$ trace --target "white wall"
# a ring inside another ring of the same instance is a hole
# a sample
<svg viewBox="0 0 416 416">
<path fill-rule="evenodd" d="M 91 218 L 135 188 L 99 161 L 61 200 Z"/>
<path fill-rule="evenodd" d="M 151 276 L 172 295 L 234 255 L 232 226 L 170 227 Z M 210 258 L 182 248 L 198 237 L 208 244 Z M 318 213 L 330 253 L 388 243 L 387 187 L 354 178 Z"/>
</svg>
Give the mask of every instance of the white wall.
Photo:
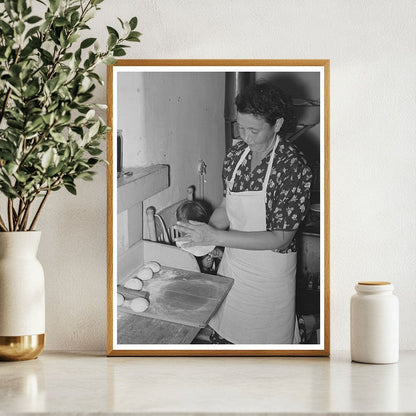
<svg viewBox="0 0 416 416">
<path fill-rule="evenodd" d="M 145 97 L 144 78 L 142 73 L 127 72 L 117 74 L 117 84 L 118 88 L 117 101 L 117 129 L 122 129 L 123 139 L 123 167 L 137 167 L 146 165 L 146 130 Z"/>
<path fill-rule="evenodd" d="M 278 59 L 331 58 L 331 344 L 333 349 L 349 349 L 349 300 L 355 282 L 363 279 L 390 280 L 395 284 L 401 307 L 401 349 L 416 349 L 415 317 L 416 281 L 416 165 L 416 50 L 414 46 L 416 9 L 415 0 L 368 0 L 364 1 L 326 0 L 307 1 L 251 0 L 175 0 L 128 2 L 105 0 L 97 20 L 90 23 L 95 35 L 104 42 L 107 25 L 115 24 L 115 15 L 125 19 L 137 14 L 140 29 L 144 34 L 141 43 L 133 46 L 128 53 L 128 58 L 247 58 Z M 45 268 L 47 293 L 47 349 L 104 350 L 106 333 L 106 219 L 105 170 L 102 166 L 95 182 L 81 184 L 76 198 L 63 192 L 52 196 L 40 224 L 44 234 L 39 256 Z M 105 88 L 97 92 L 97 101 L 105 100 Z"/>
<path fill-rule="evenodd" d="M 186 198 L 188 187 L 194 185 L 196 190 L 196 197 L 201 197 L 200 178 L 198 171 L 198 160 L 204 160 L 207 165 L 206 183 L 204 185 L 204 199 L 217 206 L 222 198 L 222 184 L 221 175 L 222 163 L 225 153 L 224 100 L 225 73 L 146 73 L 145 78 L 146 91 L 147 155 L 147 163 L 161 163 L 170 165 L 170 187 L 144 202 L 144 213 L 148 206 L 154 206 L 159 210 Z"/>
</svg>

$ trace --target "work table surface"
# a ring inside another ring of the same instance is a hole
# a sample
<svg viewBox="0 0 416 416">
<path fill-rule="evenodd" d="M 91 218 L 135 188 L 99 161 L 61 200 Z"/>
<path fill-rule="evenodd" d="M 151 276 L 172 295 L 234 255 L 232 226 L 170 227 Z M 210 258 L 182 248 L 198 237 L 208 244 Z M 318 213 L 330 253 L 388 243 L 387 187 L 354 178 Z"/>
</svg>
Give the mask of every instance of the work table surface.
<svg viewBox="0 0 416 416">
<path fill-rule="evenodd" d="M 416 352 L 401 352 L 399 364 L 371 365 L 351 363 L 348 352 L 334 352 L 331 358 L 247 357 L 106 357 L 101 353 L 89 353 L 45 352 L 36 360 L 20 362 L 0 362 L 0 415 L 11 415 L 27 413 L 80 415 L 87 414 L 119 414 L 126 413 L 144 415 L 203 415 L 233 414 L 256 415 L 307 415 L 314 414 L 335 415 L 416 414 Z"/>
</svg>

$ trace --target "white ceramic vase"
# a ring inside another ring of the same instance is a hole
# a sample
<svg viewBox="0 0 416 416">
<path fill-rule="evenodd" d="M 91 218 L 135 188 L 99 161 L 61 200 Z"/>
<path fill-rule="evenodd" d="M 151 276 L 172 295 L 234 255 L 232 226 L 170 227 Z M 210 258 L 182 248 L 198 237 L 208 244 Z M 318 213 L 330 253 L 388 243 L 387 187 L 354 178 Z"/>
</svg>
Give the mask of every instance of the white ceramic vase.
<svg viewBox="0 0 416 416">
<path fill-rule="evenodd" d="M 45 294 L 43 269 L 36 256 L 41 236 L 41 231 L 29 231 L 27 232 L 0 232 L 0 360 L 18 361 L 36 358 L 42 351 L 44 347 L 45 327 Z"/>
</svg>

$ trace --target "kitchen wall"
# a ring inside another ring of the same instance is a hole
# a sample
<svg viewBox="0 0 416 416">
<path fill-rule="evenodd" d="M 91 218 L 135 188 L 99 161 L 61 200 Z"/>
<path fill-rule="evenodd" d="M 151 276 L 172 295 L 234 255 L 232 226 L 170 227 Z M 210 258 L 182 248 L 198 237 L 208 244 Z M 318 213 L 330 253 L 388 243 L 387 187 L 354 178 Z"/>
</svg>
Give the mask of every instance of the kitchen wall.
<svg viewBox="0 0 416 416">
<path fill-rule="evenodd" d="M 204 185 L 204 198 L 209 202 L 215 205 L 219 204 L 222 198 L 222 184 L 221 175 L 222 163 L 225 153 L 224 100 L 225 73 L 205 73 L 145 73 L 145 84 L 147 93 L 146 104 L 147 142 L 146 155 L 148 163 L 170 164 L 170 187 L 164 191 L 148 200 L 144 206 L 154 205 L 158 209 L 165 207 L 186 197 L 187 186 L 195 185 L 197 198 L 201 196 L 200 177 L 198 171 L 198 160 L 204 160 L 207 166 L 206 181 Z"/>
<path fill-rule="evenodd" d="M 218 205 L 222 197 L 221 167 L 225 152 L 224 109 L 224 93 L 225 73 L 155 72 L 140 73 L 134 72 L 123 72 L 118 74 L 118 121 L 117 128 L 123 130 L 124 146 L 124 163 L 125 169 L 156 164 L 169 164 L 169 176 L 170 186 L 165 190 L 146 200 L 143 205 L 144 221 L 144 238 L 148 238 L 146 223 L 146 208 L 153 205 L 158 211 L 186 198 L 188 186 L 195 186 L 195 197 L 202 198 L 201 179 L 198 168 L 199 161 L 203 160 L 207 166 L 205 180 L 203 187 L 203 198 L 214 206 Z M 127 224 L 126 212 L 119 214 L 119 229 L 125 229 L 122 224 Z M 119 234 L 119 248 L 125 241 L 125 231 Z"/>
<path fill-rule="evenodd" d="M 414 46 L 415 33 L 416 3 L 412 0 L 371 0 L 350 2 L 342 0 L 317 0 L 313 2 L 272 0 L 207 0 L 203 2 L 180 0 L 125 2 L 106 0 L 97 18 L 89 25 L 102 44 L 106 38 L 106 25 L 116 25 L 116 16 L 127 19 L 137 14 L 143 41 L 129 49 L 127 58 L 186 58 L 331 59 L 331 345 L 333 350 L 349 348 L 349 299 L 358 280 L 388 280 L 394 283 L 401 307 L 400 328 L 400 344 L 402 349 L 416 349 L 415 316 L 416 282 L 416 168 L 416 100 L 416 50 Z M 101 166 L 96 181 L 80 183 L 77 198 L 63 192 L 51 196 L 39 226 L 43 233 L 39 257 L 44 266 L 46 275 L 47 350 L 105 350 L 106 332 L 106 186 L 105 167 Z M 105 103 L 106 89 L 101 87 L 96 94 L 97 101 Z"/>
<path fill-rule="evenodd" d="M 123 139 L 123 168 L 143 166 L 147 165 L 146 148 L 147 139 L 146 128 L 146 109 L 144 77 L 143 73 L 133 72 L 127 72 L 117 74 L 117 129 L 122 129 Z"/>
</svg>

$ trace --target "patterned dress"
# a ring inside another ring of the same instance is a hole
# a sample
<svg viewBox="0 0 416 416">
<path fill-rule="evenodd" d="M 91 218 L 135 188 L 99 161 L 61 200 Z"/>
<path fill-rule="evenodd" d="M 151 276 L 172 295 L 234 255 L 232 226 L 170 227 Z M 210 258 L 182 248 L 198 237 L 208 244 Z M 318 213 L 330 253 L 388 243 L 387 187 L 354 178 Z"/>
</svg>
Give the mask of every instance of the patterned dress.
<svg viewBox="0 0 416 416">
<path fill-rule="evenodd" d="M 304 219 L 309 205 L 310 191 L 312 179 L 312 173 L 303 155 L 293 145 L 280 141 L 277 147 L 269 182 L 267 187 L 266 210 L 266 226 L 268 231 L 274 230 L 291 231 L 297 230 Z M 250 151 L 238 170 L 235 177 L 233 192 L 252 191 L 261 191 L 271 151 L 265 156 L 257 167 L 251 173 L 251 166 L 252 152 Z M 223 169 L 223 182 L 231 180 L 232 174 L 242 154 L 247 146 L 244 142 L 240 141 L 229 150 L 225 159 Z M 296 242 L 294 238 L 288 248 L 274 251 L 282 253 L 296 252 Z"/>
</svg>

